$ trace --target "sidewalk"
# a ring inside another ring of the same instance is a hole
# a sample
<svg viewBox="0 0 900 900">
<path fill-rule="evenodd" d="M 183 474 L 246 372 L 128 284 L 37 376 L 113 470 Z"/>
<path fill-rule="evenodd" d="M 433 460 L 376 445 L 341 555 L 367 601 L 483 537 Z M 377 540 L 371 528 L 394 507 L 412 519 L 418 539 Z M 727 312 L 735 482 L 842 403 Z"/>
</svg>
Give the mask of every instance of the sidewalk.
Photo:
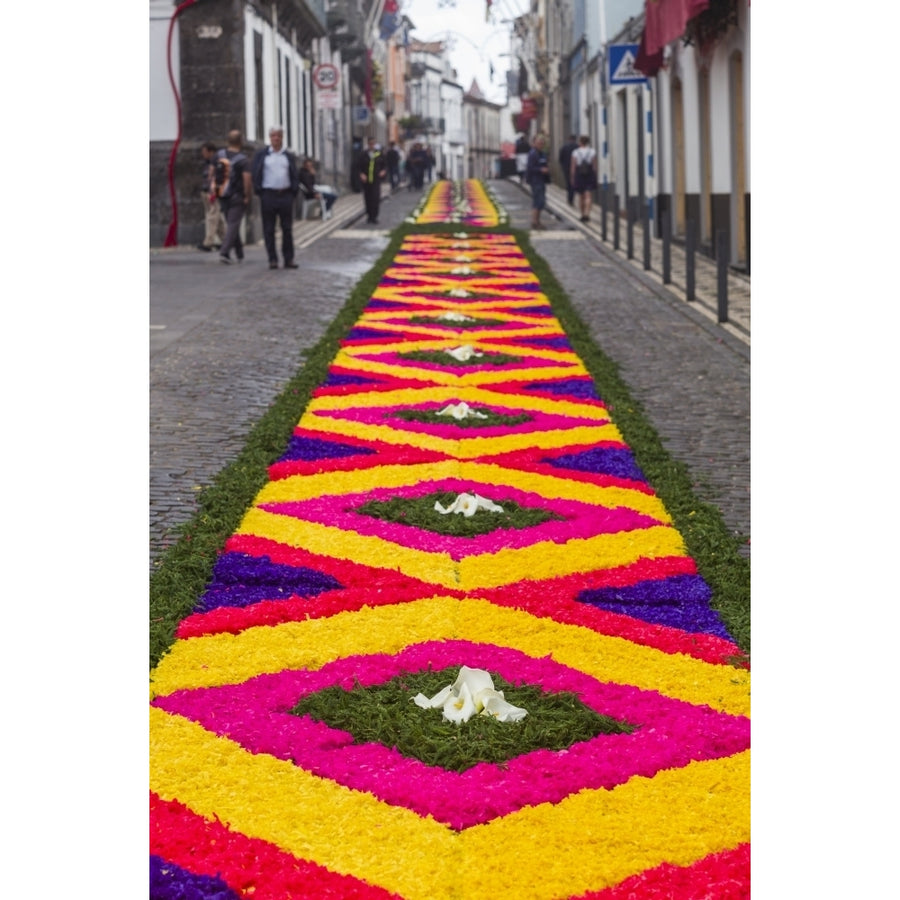
<svg viewBox="0 0 900 900">
<path fill-rule="evenodd" d="M 620 223 L 619 250 L 614 249 L 614 224 L 612 211 L 607 211 L 607 241 L 602 240 L 602 209 L 597 203 L 592 206 L 590 223 L 582 223 L 577 205 L 573 208 L 568 205 L 565 189 L 551 183 L 547 188 L 547 210 L 559 223 L 579 230 L 605 250 L 633 267 L 645 277 L 687 304 L 686 255 L 683 247 L 673 242 L 670 247 L 671 282 L 665 285 L 662 278 L 663 262 L 663 239 L 650 235 L 650 270 L 643 269 L 643 227 L 639 221 L 633 225 L 633 257 L 629 261 L 627 253 L 627 223 L 623 218 Z M 695 299 L 690 306 L 746 345 L 750 346 L 750 278 L 730 269 L 728 275 L 728 321 L 718 323 L 718 309 L 717 290 L 718 278 L 716 262 L 703 254 L 695 253 Z M 530 197 L 529 188 L 519 184 L 518 179 L 509 179 L 509 183 Z"/>
</svg>

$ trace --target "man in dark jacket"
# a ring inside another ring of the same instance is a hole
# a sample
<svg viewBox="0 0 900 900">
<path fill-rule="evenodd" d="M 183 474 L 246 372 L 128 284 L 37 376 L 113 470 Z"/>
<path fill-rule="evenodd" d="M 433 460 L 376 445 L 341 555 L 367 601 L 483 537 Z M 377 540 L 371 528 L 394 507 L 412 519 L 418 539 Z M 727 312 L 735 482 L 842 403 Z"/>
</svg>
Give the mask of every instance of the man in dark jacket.
<svg viewBox="0 0 900 900">
<path fill-rule="evenodd" d="M 359 174 L 363 189 L 368 224 L 377 224 L 379 211 L 381 182 L 386 176 L 387 168 L 384 156 L 376 147 L 375 139 L 371 137 L 368 140 L 368 148 L 360 155 Z"/>
<path fill-rule="evenodd" d="M 270 269 L 278 269 L 275 233 L 276 221 L 280 224 L 282 235 L 282 252 L 284 269 L 296 269 L 292 231 L 293 223 L 293 209 L 299 189 L 298 169 L 295 157 L 283 147 L 284 128 L 275 125 L 269 132 L 270 144 L 255 153 L 252 164 L 252 181 L 254 190 L 260 197 L 263 233 Z"/>
<path fill-rule="evenodd" d="M 567 142 L 560 148 L 558 155 L 558 160 L 562 168 L 564 174 L 567 192 L 567 198 L 569 206 L 574 206 L 574 185 L 571 176 L 570 169 L 571 157 L 578 144 L 576 134 L 571 134 Z"/>
<path fill-rule="evenodd" d="M 539 133 L 534 138 L 527 158 L 526 171 L 526 179 L 531 188 L 532 197 L 531 228 L 542 231 L 544 227 L 540 222 L 541 211 L 545 208 L 546 198 L 546 183 L 550 180 L 548 159 L 545 151 L 546 139 L 544 135 Z"/>
</svg>

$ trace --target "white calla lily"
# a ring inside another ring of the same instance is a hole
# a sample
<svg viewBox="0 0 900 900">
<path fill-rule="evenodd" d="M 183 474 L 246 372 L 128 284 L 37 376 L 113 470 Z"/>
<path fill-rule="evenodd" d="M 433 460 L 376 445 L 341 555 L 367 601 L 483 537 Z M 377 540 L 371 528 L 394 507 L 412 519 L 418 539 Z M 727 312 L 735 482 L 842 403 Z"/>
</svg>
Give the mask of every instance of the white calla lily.
<svg viewBox="0 0 900 900">
<path fill-rule="evenodd" d="M 428 698 L 422 693 L 417 694 L 413 699 L 416 704 L 423 709 L 436 708 L 442 707 L 447 700 L 451 695 L 453 691 L 452 685 L 448 685 L 432 698 Z"/>
<path fill-rule="evenodd" d="M 472 257 L 468 255 L 464 254 L 458 254 L 452 259 L 456 262 L 472 262 Z"/>
<path fill-rule="evenodd" d="M 470 691 L 467 685 L 463 684 L 459 692 L 451 694 L 444 704 L 443 709 L 443 714 L 444 718 L 457 724 L 468 721 L 469 718 L 476 713 L 476 708 Z"/>
<path fill-rule="evenodd" d="M 462 322 L 476 321 L 473 317 L 467 316 L 461 313 L 453 311 L 447 311 L 438 317 L 441 321 Z"/>
<path fill-rule="evenodd" d="M 527 711 L 523 708 L 517 707 L 509 703 L 497 692 L 493 692 L 493 695 L 484 698 L 482 714 L 491 716 L 502 722 L 512 722 L 519 721 L 527 715 Z"/>
<path fill-rule="evenodd" d="M 444 719 L 458 724 L 466 722 L 477 713 L 495 718 L 502 722 L 518 722 L 528 714 L 526 710 L 508 703 L 504 698 L 503 692 L 495 690 L 490 673 L 482 669 L 472 668 L 462 665 L 454 683 L 447 686 L 431 699 L 420 693 L 412 699 L 420 707 L 426 709 L 442 707 Z"/>
<path fill-rule="evenodd" d="M 470 292 L 464 289 L 458 288 L 452 288 L 446 292 L 451 296 L 458 297 L 462 298 L 471 296 Z"/>
<path fill-rule="evenodd" d="M 485 419 L 489 417 L 485 414 L 470 407 L 465 401 L 461 401 L 457 404 L 451 404 L 436 412 L 436 415 L 443 416 L 450 416 L 457 420 L 461 420 L 469 418 L 476 418 Z"/>
<path fill-rule="evenodd" d="M 468 239 L 469 235 L 465 232 L 457 232 L 453 234 L 453 237 L 460 239 Z"/>
<path fill-rule="evenodd" d="M 460 669 L 458 676 L 456 680 L 451 687 L 454 692 L 460 692 L 464 686 L 468 689 L 473 699 L 479 694 L 484 691 L 493 691 L 494 687 L 492 679 L 490 675 L 486 670 L 473 668 L 463 665 Z"/>
<path fill-rule="evenodd" d="M 462 362 L 475 358 L 483 356 L 483 352 L 476 349 L 471 345 L 466 344 L 456 348 L 445 351 L 455 359 Z"/>
<path fill-rule="evenodd" d="M 441 505 L 439 501 L 435 501 L 434 510 L 442 514 L 460 513 L 468 517 L 473 516 L 480 508 L 492 512 L 503 512 L 503 508 L 492 501 L 476 494 L 462 493 L 446 508 Z"/>
<path fill-rule="evenodd" d="M 458 275 L 465 275 L 474 274 L 475 270 L 469 266 L 462 266 L 451 269 L 451 274 Z"/>
</svg>

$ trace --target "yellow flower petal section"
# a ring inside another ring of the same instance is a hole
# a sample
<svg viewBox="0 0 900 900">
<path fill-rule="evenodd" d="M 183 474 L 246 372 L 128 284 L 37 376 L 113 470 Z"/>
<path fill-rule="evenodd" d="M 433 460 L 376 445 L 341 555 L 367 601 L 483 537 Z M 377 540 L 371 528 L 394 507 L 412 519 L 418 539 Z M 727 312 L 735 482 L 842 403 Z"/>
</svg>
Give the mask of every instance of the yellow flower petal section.
<svg viewBox="0 0 900 900">
<path fill-rule="evenodd" d="M 606 441 L 623 442 L 622 434 L 615 425 L 586 426 L 540 431 L 531 431 L 494 437 L 444 438 L 429 434 L 396 428 L 389 425 L 377 425 L 336 418 L 305 415 L 301 420 L 301 427 L 334 436 L 355 437 L 396 445 L 409 446 L 451 454 L 462 459 L 474 459 L 481 456 L 504 453 L 524 449 L 551 449 L 579 444 L 595 444 Z"/>
<path fill-rule="evenodd" d="M 475 484 L 506 486 L 536 493 L 549 499 L 572 500 L 609 508 L 624 507 L 647 515 L 667 524 L 672 521 L 661 500 L 655 495 L 620 487 L 605 487 L 558 477 L 509 469 L 500 466 L 466 461 L 447 460 L 433 463 L 408 465 L 387 465 L 372 469 L 292 476 L 269 483 L 260 490 L 253 504 L 311 499 L 322 496 L 361 492 L 378 488 L 397 488 L 416 485 L 424 481 L 451 478 L 470 480 Z"/>
<path fill-rule="evenodd" d="M 653 778 L 636 777 L 610 791 L 586 789 L 556 804 L 540 804 L 458 833 L 432 820 L 315 776 L 291 764 L 264 754 L 251 754 L 229 740 L 215 736 L 194 723 L 151 708 L 150 788 L 164 799 L 176 798 L 204 817 L 218 819 L 246 835 L 266 840 L 294 855 L 381 886 L 410 900 L 434 900 L 465 884 L 466 900 L 495 900 L 499 895 L 548 900 L 610 885 L 663 862 L 681 866 L 749 840 L 750 751 L 724 759 L 693 763 L 680 769 L 660 772 Z M 485 865 L 485 848 L 491 848 L 490 865 Z M 609 834 L 623 835 L 620 841 L 610 842 Z"/>
<path fill-rule="evenodd" d="M 462 600 L 437 596 L 407 603 L 343 612 L 330 617 L 249 629 L 237 635 L 218 634 L 177 641 L 153 673 L 154 694 L 163 696 L 176 690 L 242 682 L 258 674 L 298 668 L 317 669 L 331 661 L 355 654 L 394 653 L 409 645 L 433 640 L 456 639 L 513 647 L 534 658 L 548 657 L 605 682 L 627 684 L 735 715 L 750 716 L 750 672 L 710 663 L 680 654 L 671 654 L 621 638 L 600 634 L 582 626 L 564 624 L 508 607 L 499 607 L 479 598 Z"/>
<path fill-rule="evenodd" d="M 306 412 L 316 414 L 327 411 L 350 411 L 359 408 L 402 406 L 412 406 L 427 403 L 441 403 L 454 400 L 463 400 L 471 404 L 502 406 L 523 410 L 606 422 L 610 421 L 610 414 L 604 407 L 560 399 L 523 395 L 512 395 L 468 385 L 459 387 L 445 386 L 354 393 L 352 397 L 326 395 L 312 398 Z"/>
<path fill-rule="evenodd" d="M 542 579 L 628 565 L 639 560 L 686 555 L 683 541 L 679 533 L 668 525 L 566 541 L 565 546 L 546 540 L 519 548 L 505 548 L 495 553 L 471 555 L 456 562 L 447 553 L 413 549 L 378 537 L 353 533 L 343 529 L 252 508 L 243 519 L 237 533 L 257 536 L 318 554 L 353 560 L 368 566 L 393 568 L 409 576 L 437 586 L 475 590 L 497 587 L 525 579 Z"/>
</svg>

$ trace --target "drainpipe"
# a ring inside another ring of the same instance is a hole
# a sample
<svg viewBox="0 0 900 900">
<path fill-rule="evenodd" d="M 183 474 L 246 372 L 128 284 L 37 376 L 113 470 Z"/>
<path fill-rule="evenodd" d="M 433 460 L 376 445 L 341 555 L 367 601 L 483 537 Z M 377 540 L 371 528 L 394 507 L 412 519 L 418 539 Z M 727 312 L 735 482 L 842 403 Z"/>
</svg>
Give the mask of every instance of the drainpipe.
<svg viewBox="0 0 900 900">
<path fill-rule="evenodd" d="M 175 22 L 180 13 L 198 1 L 196 0 L 184 0 L 174 11 L 170 20 L 167 41 L 167 64 L 169 78 L 176 104 L 177 116 L 177 133 L 168 164 L 168 181 L 172 210 L 172 219 L 164 243 L 165 247 L 177 245 L 178 210 L 174 182 L 174 165 L 182 135 L 181 116 L 181 105 L 180 96 L 177 89 L 172 68 L 171 51 L 171 45 Z"/>
</svg>

